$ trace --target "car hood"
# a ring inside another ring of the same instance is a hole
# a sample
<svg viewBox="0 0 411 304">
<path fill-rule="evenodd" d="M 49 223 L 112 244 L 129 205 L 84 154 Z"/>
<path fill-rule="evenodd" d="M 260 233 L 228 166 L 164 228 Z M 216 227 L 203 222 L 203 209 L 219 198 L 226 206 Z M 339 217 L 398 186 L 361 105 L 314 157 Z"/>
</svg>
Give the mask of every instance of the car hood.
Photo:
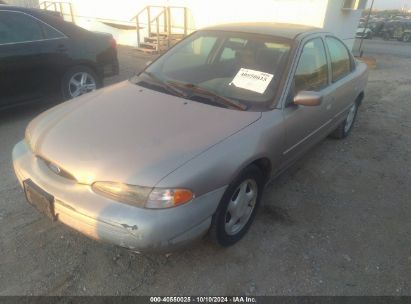
<svg viewBox="0 0 411 304">
<path fill-rule="evenodd" d="M 243 128 L 253 123 L 261 117 L 262 113 L 232 110 L 199 103 L 143 88 L 127 81 L 80 97 L 57 106 L 41 114 L 30 123 L 26 131 L 26 140 L 35 154 L 70 174 L 80 183 L 89 184 L 95 181 L 112 181 L 144 186 L 153 186 L 170 173 L 194 157 Z"/>
</svg>

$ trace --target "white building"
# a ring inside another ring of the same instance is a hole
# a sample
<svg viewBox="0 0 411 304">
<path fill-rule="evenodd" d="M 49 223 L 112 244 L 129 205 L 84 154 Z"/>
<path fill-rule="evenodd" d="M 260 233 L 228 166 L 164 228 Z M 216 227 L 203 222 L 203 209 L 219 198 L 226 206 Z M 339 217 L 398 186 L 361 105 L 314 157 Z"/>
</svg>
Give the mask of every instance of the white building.
<svg viewBox="0 0 411 304">
<path fill-rule="evenodd" d="M 156 16 L 160 15 L 158 19 L 160 32 L 164 31 L 164 27 L 167 23 L 173 32 L 184 33 L 184 25 L 188 33 L 194 30 L 214 24 L 234 22 L 261 21 L 279 22 L 303 24 L 318 27 L 334 33 L 346 42 L 349 47 L 353 46 L 355 33 L 362 11 L 365 7 L 367 0 L 256 0 L 252 1 L 240 0 L 121 0 L 113 1 L 89 0 L 64 0 L 71 3 L 71 9 L 74 15 L 75 23 L 90 30 L 111 32 L 120 44 L 137 46 L 136 20 L 133 18 L 140 12 L 139 21 L 141 42 L 148 35 L 147 12 L 144 8 L 150 6 L 170 7 L 171 20 L 165 22 L 163 8 L 154 7 L 150 9 L 151 32 L 156 31 Z M 71 19 L 70 12 L 70 5 L 53 0 L 56 4 L 40 0 L 40 6 L 63 11 L 67 19 Z M 186 13 L 179 7 L 186 7 Z M 21 2 L 28 0 L 8 0 Z"/>
</svg>

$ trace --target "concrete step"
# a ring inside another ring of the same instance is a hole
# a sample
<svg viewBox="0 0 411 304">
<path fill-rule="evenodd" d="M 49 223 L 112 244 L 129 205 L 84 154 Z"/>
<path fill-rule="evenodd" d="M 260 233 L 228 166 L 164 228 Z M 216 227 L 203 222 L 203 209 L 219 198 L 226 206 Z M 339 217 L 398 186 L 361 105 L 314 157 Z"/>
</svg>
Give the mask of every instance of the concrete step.
<svg viewBox="0 0 411 304">
<path fill-rule="evenodd" d="M 141 48 L 157 50 L 163 51 L 168 49 L 168 44 L 161 44 L 159 45 L 156 43 L 141 42 L 140 45 Z"/>
<path fill-rule="evenodd" d="M 170 38 L 173 38 L 180 39 L 184 38 L 185 35 L 183 34 L 178 34 L 174 33 L 169 35 L 167 32 L 159 32 L 159 36 L 162 37 L 166 37 L 170 36 Z M 155 32 L 151 32 L 149 35 L 149 37 L 157 37 L 157 33 Z"/>
<path fill-rule="evenodd" d="M 146 42 L 142 42 L 141 41 L 140 46 L 144 47 L 149 48 L 157 49 L 158 44 L 156 43 Z"/>
<path fill-rule="evenodd" d="M 154 49 L 150 48 L 139 47 L 135 49 L 140 52 L 142 52 L 148 54 L 159 54 L 160 52 Z"/>
<path fill-rule="evenodd" d="M 168 44 L 168 39 L 161 39 L 157 40 L 156 36 L 155 38 L 151 37 L 145 37 L 144 39 L 144 43 L 151 44 L 155 44 L 159 43 L 160 45 L 164 45 Z"/>
</svg>

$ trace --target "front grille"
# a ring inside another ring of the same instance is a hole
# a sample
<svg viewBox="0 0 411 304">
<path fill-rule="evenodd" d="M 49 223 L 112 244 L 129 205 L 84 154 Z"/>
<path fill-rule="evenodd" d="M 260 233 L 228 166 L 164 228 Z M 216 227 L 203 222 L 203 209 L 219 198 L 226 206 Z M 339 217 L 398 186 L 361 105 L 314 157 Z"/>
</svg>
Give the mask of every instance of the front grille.
<svg viewBox="0 0 411 304">
<path fill-rule="evenodd" d="M 76 178 L 71 174 L 57 165 L 43 158 L 44 157 L 37 156 L 40 160 L 44 162 L 50 171 L 57 175 L 70 180 L 77 182 Z"/>
</svg>

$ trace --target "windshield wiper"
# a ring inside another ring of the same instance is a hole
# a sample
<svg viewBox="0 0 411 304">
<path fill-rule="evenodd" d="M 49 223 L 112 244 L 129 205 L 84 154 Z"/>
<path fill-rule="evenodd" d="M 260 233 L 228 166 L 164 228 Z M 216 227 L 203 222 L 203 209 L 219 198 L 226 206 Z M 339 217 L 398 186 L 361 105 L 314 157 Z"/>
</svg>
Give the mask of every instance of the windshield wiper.
<svg viewBox="0 0 411 304">
<path fill-rule="evenodd" d="M 151 72 L 143 71 L 142 74 L 144 74 L 148 76 L 158 84 L 162 87 L 170 92 L 174 93 L 173 94 L 183 98 L 187 98 L 187 94 L 180 90 L 175 88 L 166 82 L 157 77 L 153 74 Z"/>
<path fill-rule="evenodd" d="M 188 83 L 182 83 L 171 81 L 167 83 L 170 84 L 174 86 L 180 87 L 191 90 L 192 92 L 204 95 L 213 97 L 214 100 L 222 102 L 224 105 L 236 108 L 243 111 L 247 110 L 248 107 L 244 104 L 232 99 L 219 95 L 212 91 L 205 89 L 194 84 Z"/>
</svg>

